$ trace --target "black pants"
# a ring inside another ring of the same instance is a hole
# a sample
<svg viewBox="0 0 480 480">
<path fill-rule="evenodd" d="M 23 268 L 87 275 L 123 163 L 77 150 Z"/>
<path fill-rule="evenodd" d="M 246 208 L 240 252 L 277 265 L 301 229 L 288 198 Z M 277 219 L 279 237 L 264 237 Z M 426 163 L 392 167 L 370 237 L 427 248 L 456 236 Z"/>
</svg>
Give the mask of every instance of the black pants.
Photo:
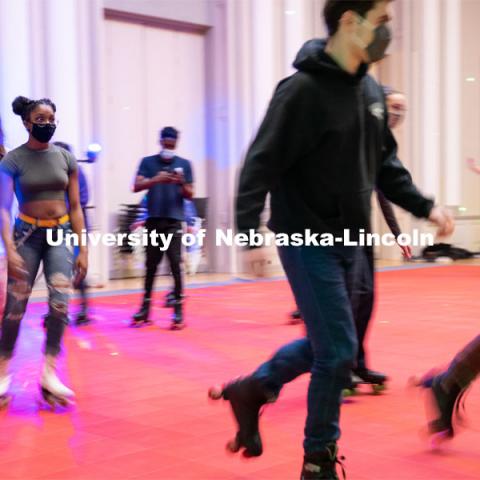
<svg viewBox="0 0 480 480">
<path fill-rule="evenodd" d="M 162 243 L 159 241 L 160 246 L 154 246 L 150 240 L 146 249 L 146 262 L 145 293 L 145 298 L 150 299 L 153 287 L 154 279 L 159 265 L 165 252 L 168 257 L 174 282 L 174 293 L 176 298 L 180 298 L 183 290 L 181 267 L 181 254 L 182 226 L 180 221 L 172 219 L 153 218 L 149 218 L 146 223 L 146 228 L 148 232 L 156 231 L 157 234 L 174 235 L 167 251 L 161 250 Z"/>
<path fill-rule="evenodd" d="M 358 345 L 357 368 L 366 368 L 366 355 L 364 347 L 365 339 L 372 313 L 374 304 L 374 253 L 372 247 L 364 247 L 361 257 L 358 259 L 362 263 L 357 270 L 358 276 L 354 284 L 353 307 L 353 311 L 357 335 Z"/>
</svg>

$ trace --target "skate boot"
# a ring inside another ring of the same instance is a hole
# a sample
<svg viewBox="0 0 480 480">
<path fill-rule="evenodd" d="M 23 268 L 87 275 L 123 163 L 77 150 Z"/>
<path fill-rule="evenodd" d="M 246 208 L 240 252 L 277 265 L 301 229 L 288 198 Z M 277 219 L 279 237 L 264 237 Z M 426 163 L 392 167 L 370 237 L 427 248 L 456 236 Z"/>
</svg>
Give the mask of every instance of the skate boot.
<svg viewBox="0 0 480 480">
<path fill-rule="evenodd" d="M 373 394 L 379 394 L 386 389 L 386 382 L 388 381 L 388 377 L 381 373 L 362 367 L 364 368 L 357 368 L 353 370 L 353 375 L 360 380 L 357 384 L 362 384 L 371 385 Z"/>
<path fill-rule="evenodd" d="M 139 311 L 133 316 L 132 321 L 130 325 L 132 327 L 139 327 L 150 324 L 151 322 L 149 319 L 151 300 L 150 298 L 144 298 L 142 305 Z"/>
<path fill-rule="evenodd" d="M 428 423 L 428 429 L 431 436 L 432 446 L 436 446 L 445 441 L 453 438 L 455 433 L 453 423 L 454 419 L 460 418 L 460 410 L 463 405 L 463 399 L 467 389 L 455 384 L 447 391 L 442 384 L 442 375 L 427 376 L 420 380 L 417 386 L 428 389 L 437 417 Z"/>
<path fill-rule="evenodd" d="M 341 461 L 345 457 L 337 458 L 338 449 L 337 444 L 333 443 L 328 445 L 324 451 L 317 452 L 309 454 L 305 454 L 301 476 L 301 480 L 339 480 L 336 470 L 336 464 L 341 465 L 343 479 L 346 478 L 344 467 Z"/>
<path fill-rule="evenodd" d="M 183 315 L 183 299 L 181 298 L 177 300 L 176 299 L 173 306 L 174 310 L 174 312 L 172 316 L 172 321 L 171 330 L 180 330 L 184 328 L 186 326 L 184 322 Z"/>
<path fill-rule="evenodd" d="M 356 396 L 357 392 L 357 388 L 362 382 L 363 381 L 359 377 L 352 373 L 351 374 L 347 384 L 342 391 L 342 395 L 344 399 L 348 397 Z"/>
<path fill-rule="evenodd" d="M 7 407 L 11 400 L 11 396 L 9 393 L 10 388 L 11 384 L 11 379 L 12 379 L 11 375 L 7 375 L 0 377 L 0 410 Z"/>
<path fill-rule="evenodd" d="M 73 391 L 61 383 L 56 373 L 56 358 L 51 356 L 46 356 L 45 364 L 40 382 L 40 389 L 43 400 L 54 409 L 57 404 L 63 407 L 65 407 L 72 404 L 75 396 Z"/>
<path fill-rule="evenodd" d="M 237 424 L 238 430 L 234 439 L 227 443 L 227 450 L 233 453 L 236 453 L 243 449 L 243 455 L 246 457 L 256 457 L 262 455 L 263 451 L 263 447 L 259 429 L 259 419 L 262 407 L 268 403 L 273 403 L 277 398 L 273 395 L 269 395 L 256 379 L 255 380 L 252 376 L 238 379 L 228 384 L 222 388 L 216 387 L 212 387 L 209 391 L 209 397 L 214 400 L 218 400 L 222 398 L 230 403 Z"/>
</svg>

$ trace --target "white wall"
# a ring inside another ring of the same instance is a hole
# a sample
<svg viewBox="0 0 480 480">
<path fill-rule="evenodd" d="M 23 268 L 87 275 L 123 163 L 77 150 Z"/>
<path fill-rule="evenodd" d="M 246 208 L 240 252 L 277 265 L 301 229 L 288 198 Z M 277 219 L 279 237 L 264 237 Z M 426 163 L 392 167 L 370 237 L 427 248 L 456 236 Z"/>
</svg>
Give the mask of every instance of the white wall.
<svg viewBox="0 0 480 480">
<path fill-rule="evenodd" d="M 171 20 L 196 24 L 206 26 L 210 26 L 209 9 L 212 0 L 103 0 L 104 7 L 110 9 Z"/>
<path fill-rule="evenodd" d="M 117 225 L 117 216 L 122 203 L 139 203 L 145 192 L 133 193 L 131 187 L 141 158 L 159 152 L 159 130 L 165 126 L 175 126 L 180 132 L 177 154 L 192 162 L 194 172 L 195 196 L 202 197 L 207 195 L 206 181 L 205 70 L 205 37 L 200 34 L 180 32 L 130 23 L 105 20 L 105 80 L 108 87 L 106 94 L 106 118 L 104 150 L 103 156 L 109 173 L 105 179 L 110 231 L 114 231 Z"/>
</svg>

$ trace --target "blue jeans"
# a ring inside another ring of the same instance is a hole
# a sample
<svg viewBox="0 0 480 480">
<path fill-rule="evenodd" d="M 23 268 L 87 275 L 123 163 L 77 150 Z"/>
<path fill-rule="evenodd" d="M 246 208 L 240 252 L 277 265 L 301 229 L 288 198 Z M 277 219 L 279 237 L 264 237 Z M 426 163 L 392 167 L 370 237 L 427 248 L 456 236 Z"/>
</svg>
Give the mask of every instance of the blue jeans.
<svg viewBox="0 0 480 480">
<path fill-rule="evenodd" d="M 67 246 L 65 240 L 65 234 L 72 232 L 70 222 L 54 228 L 54 241 L 55 239 L 55 230 L 63 230 L 64 242 L 58 246 L 50 246 L 47 241 L 47 229 L 33 226 L 17 218 L 14 229 L 14 239 L 17 251 L 24 261 L 28 274 L 26 280 L 18 280 L 9 275 L 7 286 L 7 297 L 1 325 L 0 348 L 0 357 L 10 358 L 13 354 L 21 323 L 40 265 L 42 261 L 49 294 L 49 312 L 47 322 L 47 329 L 45 353 L 54 356 L 60 353 L 63 334 L 65 327 L 68 323 L 68 299 L 71 288 L 73 267 L 73 249 Z"/>
<path fill-rule="evenodd" d="M 278 394 L 283 385 L 304 373 L 311 371 L 311 379 L 308 391 L 308 411 L 305 429 L 304 449 L 306 453 L 321 451 L 330 443 L 337 441 L 340 435 L 339 418 L 342 391 L 349 383 L 351 369 L 355 366 L 358 344 L 352 309 L 351 296 L 361 253 L 360 247 L 280 247 L 279 252 L 281 261 L 301 312 L 307 329 L 307 338 L 295 341 L 281 348 L 271 360 L 262 365 L 253 375 L 273 394 Z"/>
</svg>

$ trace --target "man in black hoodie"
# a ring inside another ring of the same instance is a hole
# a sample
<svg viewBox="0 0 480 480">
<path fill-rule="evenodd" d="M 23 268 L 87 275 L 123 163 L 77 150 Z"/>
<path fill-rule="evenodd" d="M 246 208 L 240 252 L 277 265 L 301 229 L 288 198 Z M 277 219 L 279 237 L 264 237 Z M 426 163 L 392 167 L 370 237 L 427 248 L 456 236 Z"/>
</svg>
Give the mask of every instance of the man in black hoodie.
<svg viewBox="0 0 480 480">
<path fill-rule="evenodd" d="M 398 159 L 396 143 L 388 127 L 384 95 L 381 87 L 367 74 L 368 64 L 383 58 L 390 39 L 388 0 L 327 0 L 324 13 L 329 33 L 329 41 L 311 40 L 301 50 L 294 64 L 298 72 L 279 83 L 256 137 L 248 152 L 240 178 L 236 208 L 238 231 L 245 232 L 258 229 L 267 194 L 271 193 L 271 217 L 268 225 L 273 232 L 288 234 L 310 232 L 342 237 L 345 229 L 350 231 L 351 238 L 358 238 L 359 229 L 370 230 L 370 201 L 373 188 L 378 187 L 388 199 L 418 217 L 429 219 L 438 225 L 440 235 L 453 232 L 452 218 L 419 192 L 412 182 L 411 176 Z M 305 322 L 308 337 L 288 345 L 288 360 L 277 369 L 283 376 L 276 378 L 268 375 L 268 362 L 252 375 L 228 384 L 221 391 L 213 389 L 209 394 L 214 398 L 222 397 L 230 402 L 239 428 L 236 439 L 228 445 L 233 452 L 242 449 L 247 456 L 261 455 L 262 447 L 258 426 L 258 416 L 262 405 L 275 399 L 278 387 L 311 368 L 304 447 L 305 453 L 301 479 L 336 479 L 337 441 L 340 435 L 339 422 L 342 389 L 348 384 L 358 348 L 350 298 L 355 270 L 362 247 L 339 244 L 330 247 L 289 246 L 279 247 L 279 255 Z"/>
</svg>

